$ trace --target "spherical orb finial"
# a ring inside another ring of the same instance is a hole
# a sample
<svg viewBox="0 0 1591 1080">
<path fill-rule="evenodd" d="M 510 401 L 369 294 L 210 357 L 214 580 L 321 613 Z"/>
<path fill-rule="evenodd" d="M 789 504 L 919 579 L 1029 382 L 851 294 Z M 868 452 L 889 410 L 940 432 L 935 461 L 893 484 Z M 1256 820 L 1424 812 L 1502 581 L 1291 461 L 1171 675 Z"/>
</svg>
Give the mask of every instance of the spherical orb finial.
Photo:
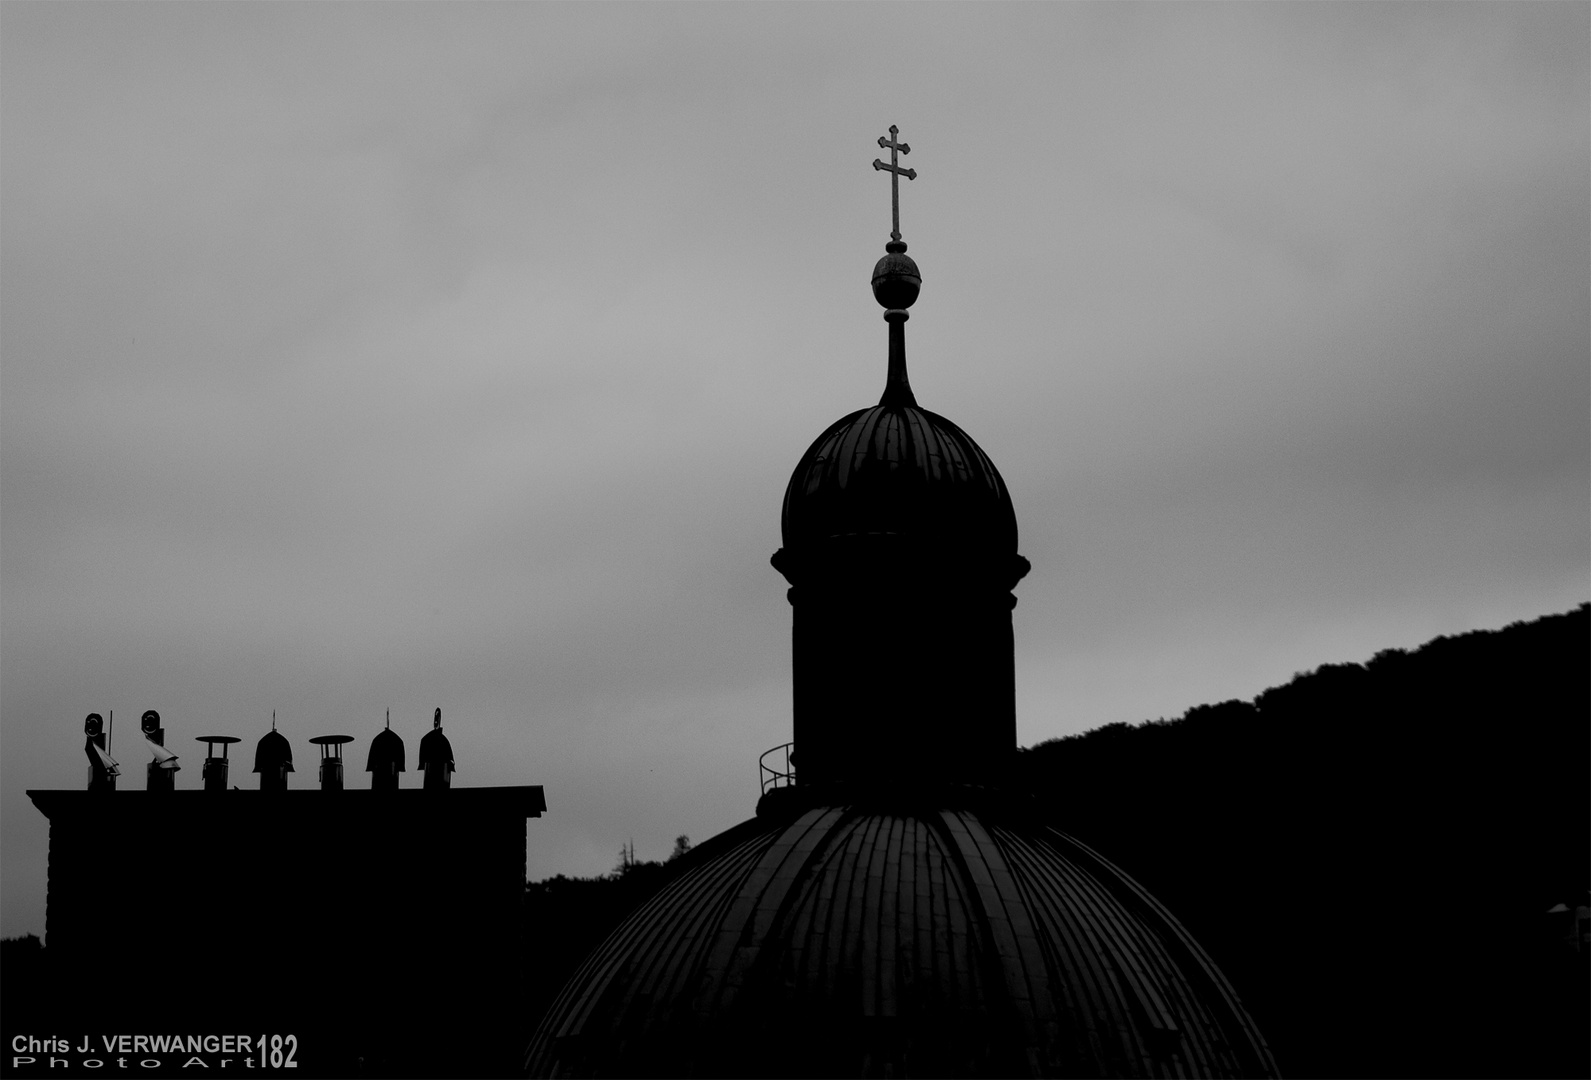
<svg viewBox="0 0 1591 1080">
<path fill-rule="evenodd" d="M 892 241 L 886 244 L 886 255 L 876 264 L 872 278 L 872 291 L 878 303 L 886 309 L 903 310 L 910 307 L 918 297 L 921 285 L 921 279 L 917 264 L 906 254 L 907 246 L 904 241 Z"/>
</svg>

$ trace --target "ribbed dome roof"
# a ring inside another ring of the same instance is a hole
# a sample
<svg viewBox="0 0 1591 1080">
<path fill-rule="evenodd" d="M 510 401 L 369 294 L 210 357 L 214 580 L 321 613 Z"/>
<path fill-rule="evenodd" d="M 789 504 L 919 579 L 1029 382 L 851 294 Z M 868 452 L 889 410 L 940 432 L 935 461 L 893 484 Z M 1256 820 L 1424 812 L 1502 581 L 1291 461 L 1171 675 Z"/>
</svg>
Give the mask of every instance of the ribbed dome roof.
<svg viewBox="0 0 1591 1080">
<path fill-rule="evenodd" d="M 947 543 L 1015 555 L 1017 543 L 1016 519 L 1010 495 L 991 459 L 962 429 L 944 417 L 910 404 L 882 404 L 844 416 L 822 433 L 801 458 L 786 489 L 781 522 L 784 547 L 797 550 L 837 537 L 895 534 L 930 543 Z"/>
<path fill-rule="evenodd" d="M 1015 811 L 938 808 L 931 801 L 915 809 L 818 804 L 748 821 L 692 851 L 669 884 L 614 932 L 567 985 L 530 1044 L 526 1066 L 531 1075 L 803 1075 L 1220 1076 L 1275 1075 L 1275 1062 L 1220 971 L 1177 922 L 1124 873 L 1080 843 Z"/>
</svg>

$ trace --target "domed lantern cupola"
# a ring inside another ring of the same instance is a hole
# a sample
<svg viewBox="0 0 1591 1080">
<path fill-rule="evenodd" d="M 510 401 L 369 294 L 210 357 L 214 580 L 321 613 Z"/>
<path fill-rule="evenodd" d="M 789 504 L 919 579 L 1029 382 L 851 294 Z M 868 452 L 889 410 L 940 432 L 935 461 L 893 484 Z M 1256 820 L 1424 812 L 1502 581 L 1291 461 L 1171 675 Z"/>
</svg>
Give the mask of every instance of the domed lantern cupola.
<svg viewBox="0 0 1591 1080">
<path fill-rule="evenodd" d="M 989 456 L 958 425 L 917 405 L 906 368 L 904 325 L 921 289 L 921 276 L 899 229 L 899 181 L 917 176 L 897 163 L 908 150 L 894 126 L 878 144 L 891 150 L 891 163 L 875 160 L 874 168 L 891 173 L 894 230 L 872 275 L 872 290 L 888 325 L 888 361 L 884 391 L 878 405 L 846 415 L 823 432 L 799 460 L 785 492 L 781 524 L 783 546 L 771 560 L 792 586 L 788 595 L 793 609 L 794 763 L 797 786 L 906 784 L 983 784 L 999 779 L 1016 750 L 1011 591 L 1030 566 L 1017 552 L 1017 522 L 1009 492 Z"/>
<path fill-rule="evenodd" d="M 921 279 L 899 236 L 897 225 L 873 281 L 890 330 L 890 366 L 882 401 L 836 422 L 804 454 L 784 495 L 783 546 L 772 562 L 789 580 L 794 619 L 794 774 L 775 771 L 754 818 L 694 847 L 573 975 L 526 1046 L 525 1075 L 555 1077 L 792 1075 L 797 1076 L 1274 1076 L 1277 1069 L 1261 1035 L 1210 958 L 1164 908 L 1105 858 L 1040 818 L 1035 804 L 995 783 L 1015 752 L 1011 589 L 1024 573 L 1010 496 L 989 458 L 955 424 L 917 406 L 906 376 L 903 325 Z M 899 184 L 901 145 L 890 128 L 891 171 Z"/>
</svg>

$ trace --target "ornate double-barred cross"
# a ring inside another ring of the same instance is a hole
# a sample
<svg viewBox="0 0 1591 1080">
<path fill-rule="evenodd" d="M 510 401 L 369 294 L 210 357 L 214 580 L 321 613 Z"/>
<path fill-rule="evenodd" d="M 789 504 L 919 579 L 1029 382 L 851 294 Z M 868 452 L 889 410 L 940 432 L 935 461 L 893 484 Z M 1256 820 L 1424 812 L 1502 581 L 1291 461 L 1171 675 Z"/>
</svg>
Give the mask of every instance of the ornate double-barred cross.
<svg viewBox="0 0 1591 1080">
<path fill-rule="evenodd" d="M 898 242 L 901 238 L 899 226 L 899 177 L 904 176 L 909 180 L 917 175 L 914 169 L 904 169 L 898 166 L 898 154 L 910 154 L 910 145 L 895 140 L 899 130 L 894 124 L 889 127 L 890 138 L 878 137 L 878 146 L 891 149 L 891 161 L 888 165 L 876 158 L 873 164 L 875 170 L 891 171 L 893 224 L 892 239 Z"/>
</svg>

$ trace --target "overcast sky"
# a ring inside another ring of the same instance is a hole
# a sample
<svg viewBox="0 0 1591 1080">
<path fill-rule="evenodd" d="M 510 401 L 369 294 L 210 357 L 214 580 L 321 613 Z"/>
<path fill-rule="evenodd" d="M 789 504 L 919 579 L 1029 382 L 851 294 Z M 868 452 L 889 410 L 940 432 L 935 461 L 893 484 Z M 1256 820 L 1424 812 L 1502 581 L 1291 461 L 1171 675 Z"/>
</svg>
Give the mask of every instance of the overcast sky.
<svg viewBox="0 0 1591 1080">
<path fill-rule="evenodd" d="M 440 705 L 463 785 L 544 784 L 549 813 L 530 825 L 530 875 L 604 872 L 630 839 L 642 858 L 664 857 L 678 832 L 701 840 L 753 814 L 759 752 L 790 738 L 789 610 L 773 554 L 784 483 L 812 438 L 883 391 L 887 330 L 866 283 L 889 232 L 889 182 L 870 165 L 891 122 L 911 146 L 901 225 L 925 279 L 906 337 L 917 398 L 970 432 L 1003 470 L 1032 567 L 1015 613 L 1021 743 L 1258 693 L 1297 671 L 1573 607 L 1591 594 L 1591 95 L 1587 4 L 958 5 L 30 4 L 0 5 L 0 782 L 4 936 L 44 931 L 46 826 L 24 789 L 83 787 L 82 717 L 113 710 L 123 787 L 144 787 L 137 716 L 157 708 L 184 766 L 178 787 L 199 786 L 200 733 L 259 738 L 275 710 L 299 762 L 294 787 L 315 786 L 311 735 L 353 734 L 358 766 L 388 707 L 411 755 Z"/>
</svg>

